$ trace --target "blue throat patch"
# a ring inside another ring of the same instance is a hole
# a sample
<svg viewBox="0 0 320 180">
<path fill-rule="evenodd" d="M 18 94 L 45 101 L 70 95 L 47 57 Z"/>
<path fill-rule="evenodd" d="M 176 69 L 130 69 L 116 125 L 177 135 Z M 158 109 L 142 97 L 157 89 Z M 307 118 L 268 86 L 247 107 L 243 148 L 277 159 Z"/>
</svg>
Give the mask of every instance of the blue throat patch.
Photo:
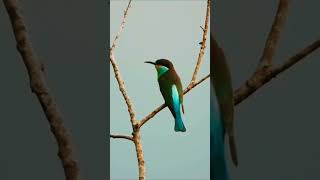
<svg viewBox="0 0 320 180">
<path fill-rule="evenodd" d="M 169 70 L 167 67 L 159 65 L 156 65 L 157 75 L 158 73 L 158 78 L 159 78 L 165 73 Z"/>
</svg>

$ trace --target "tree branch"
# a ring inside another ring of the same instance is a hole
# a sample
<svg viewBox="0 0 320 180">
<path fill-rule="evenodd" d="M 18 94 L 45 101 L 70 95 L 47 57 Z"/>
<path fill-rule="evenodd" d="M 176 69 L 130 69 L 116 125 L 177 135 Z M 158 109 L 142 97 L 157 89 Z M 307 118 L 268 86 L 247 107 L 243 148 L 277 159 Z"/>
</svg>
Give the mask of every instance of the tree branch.
<svg viewBox="0 0 320 180">
<path fill-rule="evenodd" d="M 279 74 L 283 72 L 303 59 L 307 56 L 309 55 L 320 47 L 320 40 L 317 40 L 305 48 L 300 51 L 296 54 L 287 60 L 281 65 L 278 66 L 273 69 L 273 74 L 274 78 L 277 74 Z"/>
<path fill-rule="evenodd" d="M 123 31 L 125 24 L 128 13 L 128 11 L 131 6 L 131 1 L 133 0 L 129 0 L 129 2 L 125 11 L 124 10 L 124 15 L 121 23 L 120 28 L 114 40 L 110 49 L 110 52 L 114 50 L 112 49 L 115 49 L 117 40 L 118 40 L 120 36 Z"/>
<path fill-rule="evenodd" d="M 114 56 L 112 51 L 110 51 L 110 61 L 113 67 L 114 72 L 115 76 L 116 79 L 118 83 L 119 89 L 120 90 L 127 105 L 129 114 L 130 116 L 130 120 L 133 127 L 134 129 L 134 125 L 137 123 L 135 119 L 135 114 L 133 106 L 129 96 L 126 90 L 125 85 L 125 84 L 121 75 L 119 68 L 117 64 Z"/>
<path fill-rule="evenodd" d="M 244 85 L 239 88 L 234 92 L 235 104 L 236 105 L 237 105 L 248 97 L 261 87 L 279 74 L 283 72 L 291 67 L 295 64 L 303 59 L 307 56 L 309 55 L 320 47 L 320 40 L 317 40 L 290 58 L 281 65 L 278 66 L 270 70 L 268 74 L 264 74 L 264 73 L 257 74 L 248 80 L 247 81 Z"/>
<path fill-rule="evenodd" d="M 113 138 L 117 139 L 118 138 L 126 139 L 132 141 L 133 141 L 133 137 L 126 135 L 122 135 L 118 134 L 120 135 L 116 134 L 118 135 L 114 134 L 110 134 L 110 137 Z"/>
<path fill-rule="evenodd" d="M 265 45 L 264 51 L 260 60 L 259 64 L 254 72 L 251 76 L 246 82 L 245 84 L 235 91 L 235 102 L 236 106 L 240 102 L 245 99 L 259 88 L 272 79 L 273 75 L 272 68 L 272 60 L 276 51 L 276 45 L 279 40 L 280 36 L 281 29 L 283 28 L 285 20 L 287 19 L 288 10 L 289 8 L 289 0 L 280 0 L 279 3 L 277 12 L 272 26 Z"/>
<path fill-rule="evenodd" d="M 289 7 L 289 0 L 280 0 L 279 3 L 277 12 L 271 29 L 267 38 L 263 54 L 262 55 L 258 68 L 268 68 L 272 66 L 272 60 L 276 51 L 276 47 L 280 38 L 281 31 L 283 28 L 288 15 Z"/>
<path fill-rule="evenodd" d="M 134 142 L 135 146 L 138 164 L 139 174 L 139 180 L 144 180 L 145 178 L 145 164 L 142 145 L 141 140 L 139 124 L 136 120 L 135 117 L 135 113 L 133 107 L 133 105 L 127 93 L 124 82 L 114 56 L 113 52 L 116 46 L 116 42 L 119 38 L 124 28 L 124 27 L 128 13 L 129 7 L 130 9 L 131 0 L 130 0 L 125 11 L 124 10 L 124 15 L 122 21 L 119 32 L 117 34 L 110 49 L 110 61 L 112 65 L 114 71 L 115 77 L 117 81 L 119 86 L 119 90 L 120 90 L 125 101 L 127 105 L 129 114 L 130 115 L 130 119 L 132 126 L 133 131 L 132 136 L 133 134 L 132 141 Z"/>
<path fill-rule="evenodd" d="M 49 122 L 51 128 L 51 132 L 53 133 L 58 145 L 59 151 L 58 155 L 62 163 L 64 169 L 65 175 L 67 180 L 79 180 L 79 171 L 78 166 L 76 162 L 73 158 L 71 142 L 68 135 L 67 131 L 64 126 L 62 117 L 56 104 L 50 93 L 45 81 L 41 68 L 41 63 L 37 59 L 32 47 L 32 45 L 28 37 L 27 32 L 26 25 L 24 24 L 22 16 L 18 13 L 18 6 L 16 0 L 2 0 L 5 6 L 9 16 L 17 44 L 17 48 L 27 69 L 30 81 L 30 85 L 33 93 L 35 93 Z"/>
<path fill-rule="evenodd" d="M 207 35 L 209 27 L 210 10 L 211 0 L 208 0 L 207 3 L 207 7 L 205 21 L 205 27 L 203 28 L 200 26 L 202 28 L 203 32 L 202 40 L 200 50 L 198 57 L 197 63 L 194 70 L 191 81 L 188 87 L 195 83 L 196 82 L 196 78 L 202 62 L 203 57 L 205 52 L 206 46 Z"/>
<path fill-rule="evenodd" d="M 133 106 L 129 96 L 126 90 L 125 85 L 118 66 L 113 52 L 116 46 L 116 43 L 120 36 L 124 28 L 124 27 L 130 6 L 132 0 L 130 0 L 125 11 L 124 10 L 124 14 L 120 28 L 116 36 L 110 49 L 110 61 L 113 67 L 114 73 L 119 86 L 119 90 L 120 90 L 127 105 L 129 114 L 130 115 L 130 119 L 133 129 L 137 122 L 135 118 L 135 114 Z"/>
</svg>

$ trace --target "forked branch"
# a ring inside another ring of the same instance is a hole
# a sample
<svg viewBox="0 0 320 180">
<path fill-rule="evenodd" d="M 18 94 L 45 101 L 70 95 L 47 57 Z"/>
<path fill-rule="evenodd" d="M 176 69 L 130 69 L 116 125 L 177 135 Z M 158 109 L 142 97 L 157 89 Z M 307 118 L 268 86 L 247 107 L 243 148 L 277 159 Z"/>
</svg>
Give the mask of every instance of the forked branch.
<svg viewBox="0 0 320 180">
<path fill-rule="evenodd" d="M 235 104 L 236 105 L 243 101 L 260 88 L 267 83 L 273 78 L 291 67 L 295 64 L 300 61 L 320 47 L 320 39 L 314 42 L 290 58 L 282 64 L 275 67 L 274 68 L 272 62 L 276 49 L 276 45 L 279 40 L 281 31 L 284 26 L 285 21 L 287 18 L 290 0 L 280 0 L 279 3 L 277 13 L 276 15 L 268 37 L 266 41 L 264 51 L 261 58 L 260 62 L 256 70 L 246 82 L 239 88 L 234 92 Z"/>
<path fill-rule="evenodd" d="M 282 64 L 275 67 L 270 70 L 268 74 L 257 74 L 249 79 L 248 79 L 246 83 L 239 88 L 234 92 L 235 104 L 236 105 L 237 105 L 241 102 L 247 98 L 256 91 L 271 80 L 281 73 L 285 71 L 294 65 L 299 62 L 312 53 L 316 50 L 320 48 L 320 40 L 317 40 L 287 60 Z"/>
</svg>

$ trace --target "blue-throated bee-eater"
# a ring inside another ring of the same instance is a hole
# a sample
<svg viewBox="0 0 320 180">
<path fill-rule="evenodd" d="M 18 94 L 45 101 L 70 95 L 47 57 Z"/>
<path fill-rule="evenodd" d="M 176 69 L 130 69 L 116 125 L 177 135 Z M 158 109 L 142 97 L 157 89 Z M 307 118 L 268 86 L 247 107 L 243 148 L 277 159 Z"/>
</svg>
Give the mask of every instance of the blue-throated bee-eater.
<svg viewBox="0 0 320 180">
<path fill-rule="evenodd" d="M 173 64 L 168 60 L 164 59 L 160 59 L 155 62 L 147 61 L 145 63 L 153 64 L 155 67 L 157 71 L 158 81 L 161 93 L 165 101 L 165 103 L 168 107 L 175 119 L 175 123 L 174 130 L 177 131 L 184 132 L 187 130 L 186 129 L 183 122 L 181 110 L 184 114 L 183 99 L 183 91 L 181 81 L 175 70 Z"/>
</svg>

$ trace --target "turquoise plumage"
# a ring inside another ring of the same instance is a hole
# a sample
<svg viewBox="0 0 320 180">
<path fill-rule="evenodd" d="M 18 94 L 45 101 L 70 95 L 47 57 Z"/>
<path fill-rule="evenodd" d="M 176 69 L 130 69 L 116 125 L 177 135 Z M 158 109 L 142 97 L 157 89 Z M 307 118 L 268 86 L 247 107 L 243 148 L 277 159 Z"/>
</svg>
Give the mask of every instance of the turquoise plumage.
<svg viewBox="0 0 320 180">
<path fill-rule="evenodd" d="M 183 103 L 183 91 L 181 81 L 175 70 L 173 64 L 168 60 L 164 59 L 160 59 L 155 62 L 152 62 L 148 61 L 144 63 L 154 64 L 157 71 L 157 72 L 159 87 L 162 95 L 165 101 L 165 103 L 168 107 L 175 119 L 175 125 L 174 130 L 177 131 L 184 132 L 187 130 L 186 129 L 183 122 L 181 111 L 184 112 Z"/>
<path fill-rule="evenodd" d="M 211 175 L 214 180 L 227 180 L 229 179 L 225 156 L 225 149 L 224 147 L 225 135 L 229 136 L 228 137 L 230 152 L 232 160 L 235 166 L 237 166 L 238 162 L 235 140 L 234 133 L 234 108 L 233 91 L 231 77 L 228 65 L 222 49 L 218 45 L 215 39 L 211 35 L 211 62 L 210 66 L 212 74 L 211 83 L 215 93 L 211 97 L 210 129 L 211 143 Z M 217 102 L 217 108 L 212 107 L 215 99 Z"/>
</svg>

